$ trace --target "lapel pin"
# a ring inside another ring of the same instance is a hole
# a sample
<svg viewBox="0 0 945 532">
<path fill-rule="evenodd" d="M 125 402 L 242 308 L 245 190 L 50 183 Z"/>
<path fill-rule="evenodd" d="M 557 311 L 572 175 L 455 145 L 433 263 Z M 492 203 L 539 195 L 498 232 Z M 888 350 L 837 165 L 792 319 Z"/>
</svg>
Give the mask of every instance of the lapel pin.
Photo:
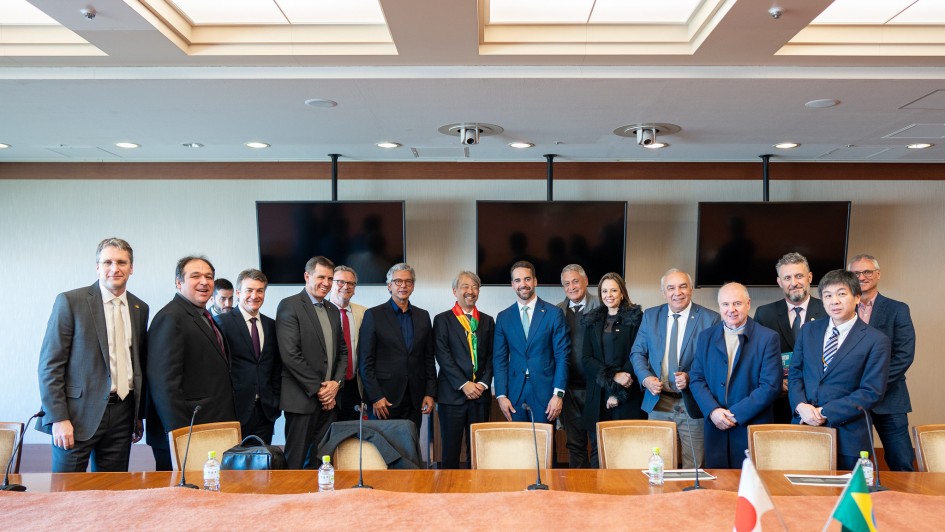
<svg viewBox="0 0 945 532">
<path fill-rule="evenodd" d="M 137 303 L 136 305 L 135 303 L 134 308 L 139 309 L 140 307 Z"/>
</svg>

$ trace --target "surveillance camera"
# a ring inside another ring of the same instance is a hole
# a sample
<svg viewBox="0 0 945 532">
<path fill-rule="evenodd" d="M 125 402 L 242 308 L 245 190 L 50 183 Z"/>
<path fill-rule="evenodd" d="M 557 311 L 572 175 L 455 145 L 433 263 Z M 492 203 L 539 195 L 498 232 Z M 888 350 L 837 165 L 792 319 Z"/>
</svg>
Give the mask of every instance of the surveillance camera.
<svg viewBox="0 0 945 532">
<path fill-rule="evenodd" d="M 479 143 L 479 139 L 480 131 L 478 127 L 460 127 L 459 134 L 460 138 L 463 145 L 475 145 Z"/>
<path fill-rule="evenodd" d="M 776 20 L 780 18 L 783 14 L 783 10 L 779 7 L 773 7 L 768 10 L 769 15 L 774 19 Z"/>
<path fill-rule="evenodd" d="M 636 131 L 638 145 L 644 146 L 648 146 L 654 143 L 656 139 L 656 130 L 652 128 L 641 128 Z"/>
</svg>

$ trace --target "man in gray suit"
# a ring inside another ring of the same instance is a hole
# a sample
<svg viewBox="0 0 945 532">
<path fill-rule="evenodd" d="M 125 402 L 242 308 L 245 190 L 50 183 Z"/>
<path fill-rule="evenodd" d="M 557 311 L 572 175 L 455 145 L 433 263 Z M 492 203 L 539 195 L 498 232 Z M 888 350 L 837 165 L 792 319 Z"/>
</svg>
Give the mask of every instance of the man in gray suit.
<svg viewBox="0 0 945 532">
<path fill-rule="evenodd" d="M 676 422 L 678 439 L 677 446 L 681 451 L 683 468 L 692 468 L 703 463 L 704 451 L 704 417 L 689 389 L 689 371 L 693 360 L 697 334 L 720 323 L 720 314 L 691 302 L 693 286 L 690 275 L 677 269 L 669 269 L 660 280 L 661 291 L 667 303 L 646 310 L 630 354 L 636 377 L 646 390 L 641 408 L 648 413 L 649 419 Z"/>
<path fill-rule="evenodd" d="M 283 363 L 281 395 L 281 408 L 285 412 L 286 458 L 289 469 L 318 468 L 321 460 L 316 447 L 337 417 L 336 402 L 337 394 L 345 378 L 348 357 L 338 308 L 327 299 L 333 283 L 334 263 L 325 257 L 315 256 L 306 263 L 304 275 L 305 287 L 300 293 L 283 299 L 277 307 L 276 322 L 276 333 L 280 355 Z"/>
<path fill-rule="evenodd" d="M 582 364 L 582 357 L 584 342 L 584 327 L 582 323 L 583 316 L 601 305 L 598 297 L 586 291 L 589 283 L 585 270 L 579 264 L 569 264 L 562 269 L 561 282 L 566 298 L 556 306 L 565 311 L 571 338 L 571 352 L 569 360 L 569 367 L 567 391 L 565 395 L 562 420 L 567 436 L 566 444 L 569 454 L 569 468 L 580 468 L 597 467 L 596 448 L 592 449 L 590 457 L 588 453 L 588 435 L 584 426 L 582 414 L 584 410 L 586 395 L 586 380 Z"/>
<path fill-rule="evenodd" d="M 52 435 L 52 472 L 85 472 L 91 458 L 93 471 L 128 471 L 131 444 L 142 437 L 143 362 L 145 358 L 148 306 L 125 289 L 133 270 L 133 250 L 125 240 L 108 238 L 99 243 L 96 254 L 96 268 L 99 280 L 91 286 L 59 294 L 47 326 L 39 361 L 39 385 L 44 414 L 37 429 Z"/>
</svg>

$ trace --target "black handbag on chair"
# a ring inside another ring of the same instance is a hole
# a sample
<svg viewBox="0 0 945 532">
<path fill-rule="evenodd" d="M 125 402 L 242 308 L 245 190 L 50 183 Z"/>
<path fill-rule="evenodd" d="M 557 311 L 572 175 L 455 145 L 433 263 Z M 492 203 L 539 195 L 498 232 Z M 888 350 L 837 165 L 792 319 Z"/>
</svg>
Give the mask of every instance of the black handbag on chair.
<svg viewBox="0 0 945 532">
<path fill-rule="evenodd" d="M 283 450 L 279 447 L 265 444 L 260 438 L 254 435 L 250 435 L 243 439 L 241 443 L 227 450 L 222 455 L 221 470 L 283 470 L 287 468 L 287 464 Z M 252 439 L 259 445 L 246 444 Z"/>
</svg>

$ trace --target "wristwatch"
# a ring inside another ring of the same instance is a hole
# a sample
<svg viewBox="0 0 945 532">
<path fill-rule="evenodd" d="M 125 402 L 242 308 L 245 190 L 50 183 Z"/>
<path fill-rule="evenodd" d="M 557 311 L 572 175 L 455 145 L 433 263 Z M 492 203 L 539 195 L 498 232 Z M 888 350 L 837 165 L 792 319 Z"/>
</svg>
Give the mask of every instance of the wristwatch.
<svg viewBox="0 0 945 532">
<path fill-rule="evenodd" d="M 564 398 L 565 394 L 565 392 L 563 391 L 557 391 L 556 390 L 555 395 L 560 398 Z"/>
</svg>

